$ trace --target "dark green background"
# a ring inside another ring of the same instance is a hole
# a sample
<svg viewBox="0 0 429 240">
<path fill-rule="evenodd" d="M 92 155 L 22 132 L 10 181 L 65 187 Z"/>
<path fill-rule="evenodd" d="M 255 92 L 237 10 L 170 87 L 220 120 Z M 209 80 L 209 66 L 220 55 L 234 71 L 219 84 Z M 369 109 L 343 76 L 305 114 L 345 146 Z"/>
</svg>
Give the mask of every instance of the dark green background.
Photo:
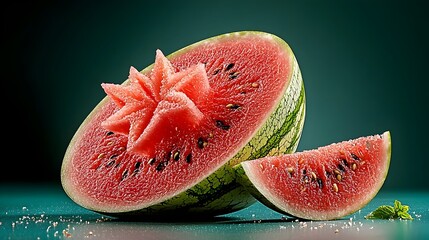
<svg viewBox="0 0 429 240">
<path fill-rule="evenodd" d="M 16 1 L 2 7 L 2 68 L 3 78 L 2 97 L 3 141 L 2 173 L 0 177 L 2 182 L 59 182 L 61 161 L 69 141 L 85 117 L 104 95 L 100 86 L 102 82 L 121 83 L 127 76 L 130 65 L 141 69 L 153 62 L 157 47 L 167 54 L 197 41 L 224 33 L 242 30 L 257 30 L 271 32 L 286 40 L 295 52 L 303 74 L 307 97 L 307 115 L 299 150 L 309 149 L 343 140 L 391 131 L 393 144 L 391 166 L 384 189 L 428 189 L 427 172 L 429 168 L 427 153 L 428 70 L 428 19 L 424 1 L 265 1 L 135 1 L 116 4 L 106 1 L 46 1 L 30 2 Z"/>
</svg>

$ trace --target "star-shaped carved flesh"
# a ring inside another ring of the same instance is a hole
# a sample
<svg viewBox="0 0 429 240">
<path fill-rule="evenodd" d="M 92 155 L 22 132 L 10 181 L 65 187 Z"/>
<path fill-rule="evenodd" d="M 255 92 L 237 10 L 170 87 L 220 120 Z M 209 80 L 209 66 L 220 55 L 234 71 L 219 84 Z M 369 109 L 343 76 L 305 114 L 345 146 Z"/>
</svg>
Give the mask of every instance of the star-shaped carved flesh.
<svg viewBox="0 0 429 240">
<path fill-rule="evenodd" d="M 101 84 L 104 91 L 116 105 L 118 110 L 101 123 L 102 127 L 109 131 L 128 136 L 127 151 L 145 156 L 151 156 L 154 152 L 154 146 L 157 142 L 162 141 L 162 137 L 176 129 L 184 129 L 194 128 L 198 126 L 204 116 L 198 107 L 202 102 L 206 100 L 210 88 L 204 64 L 197 64 L 176 73 L 173 66 L 160 50 L 156 50 L 156 54 L 155 63 L 149 77 L 144 75 L 133 67 L 130 68 L 129 77 L 129 83 L 120 85 L 107 83 Z"/>
</svg>

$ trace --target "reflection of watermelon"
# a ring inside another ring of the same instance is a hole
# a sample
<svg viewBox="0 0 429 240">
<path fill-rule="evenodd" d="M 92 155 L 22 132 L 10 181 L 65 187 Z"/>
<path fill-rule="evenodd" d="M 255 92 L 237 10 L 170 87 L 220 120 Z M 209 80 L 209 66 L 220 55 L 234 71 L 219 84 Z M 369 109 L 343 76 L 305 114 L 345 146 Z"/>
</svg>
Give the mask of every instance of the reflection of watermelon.
<svg viewBox="0 0 429 240">
<path fill-rule="evenodd" d="M 383 184 L 389 169 L 391 150 L 391 140 L 389 131 L 383 134 L 359 138 L 330 145 L 313 150 L 279 156 L 272 156 L 250 161 L 242 162 L 240 170 L 244 169 L 243 182 L 257 199 L 269 207 L 277 211 L 302 218 L 314 220 L 327 220 L 341 218 L 362 208 L 375 196 Z"/>
<path fill-rule="evenodd" d="M 140 72 L 131 67 L 129 79 L 121 85 L 101 84 L 108 96 L 100 102 L 78 129 L 66 152 L 62 166 L 61 177 L 64 189 L 75 202 L 89 209 L 111 215 L 137 214 L 156 215 L 164 213 L 217 215 L 242 209 L 256 201 L 236 181 L 233 166 L 245 160 L 295 151 L 300 137 L 304 121 L 305 109 L 304 87 L 297 62 L 289 46 L 278 37 L 263 32 L 238 32 L 215 37 L 196 43 L 165 57 L 161 51 L 157 51 L 155 63 Z"/>
</svg>

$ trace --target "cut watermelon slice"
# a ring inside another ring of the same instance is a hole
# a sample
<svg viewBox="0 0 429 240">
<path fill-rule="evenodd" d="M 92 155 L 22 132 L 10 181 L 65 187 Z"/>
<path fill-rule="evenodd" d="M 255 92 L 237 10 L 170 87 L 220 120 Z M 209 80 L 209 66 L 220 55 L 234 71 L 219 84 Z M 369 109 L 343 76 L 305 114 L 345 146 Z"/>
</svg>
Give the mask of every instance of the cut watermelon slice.
<svg viewBox="0 0 429 240">
<path fill-rule="evenodd" d="M 75 202 L 88 209 L 115 216 L 130 215 L 180 215 L 189 214 L 216 215 L 236 211 L 252 204 L 256 200 L 237 183 L 233 166 L 243 161 L 264 156 L 295 151 L 300 138 L 305 116 L 305 100 L 304 87 L 297 62 L 289 46 L 281 39 L 271 34 L 260 32 L 239 32 L 222 35 L 198 42 L 165 57 L 160 50 L 156 51 L 155 63 L 141 71 L 130 68 L 129 79 L 120 85 L 105 83 L 101 85 L 108 96 L 100 102 L 84 121 L 71 141 L 63 161 L 61 176 L 63 186 L 66 192 Z"/>
<path fill-rule="evenodd" d="M 388 173 L 391 155 L 391 141 L 390 132 L 386 132 L 381 135 L 368 136 L 329 145 L 312 150 L 279 156 L 272 156 L 251 161 L 241 162 L 242 169 L 244 169 L 243 182 L 256 198 L 269 207 L 279 212 L 305 219 L 314 220 L 328 220 L 337 219 L 353 213 L 365 206 L 369 201 L 373 199 L 382 186 Z"/>
</svg>

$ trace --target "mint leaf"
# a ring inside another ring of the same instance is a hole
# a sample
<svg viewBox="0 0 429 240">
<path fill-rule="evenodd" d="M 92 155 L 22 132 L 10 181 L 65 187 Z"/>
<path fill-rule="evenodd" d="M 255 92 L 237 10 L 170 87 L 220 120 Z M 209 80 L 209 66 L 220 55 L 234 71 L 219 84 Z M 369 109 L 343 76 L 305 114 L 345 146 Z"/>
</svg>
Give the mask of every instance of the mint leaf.
<svg viewBox="0 0 429 240">
<path fill-rule="evenodd" d="M 398 215 L 399 218 L 405 220 L 413 220 L 413 219 L 409 213 L 405 212 L 399 212 Z"/>
<path fill-rule="evenodd" d="M 400 202 L 397 200 L 395 200 L 394 203 L 394 210 L 396 213 L 402 211 L 402 206 L 401 202 Z"/>
<path fill-rule="evenodd" d="M 395 219 L 410 220 L 414 220 L 408 212 L 410 207 L 406 205 L 402 205 L 400 201 L 396 200 L 394 202 L 394 206 L 383 205 L 379 207 L 364 217 L 367 219 Z"/>
<path fill-rule="evenodd" d="M 365 217 L 365 218 L 370 219 L 390 219 L 394 217 L 395 213 L 394 207 L 386 205 L 383 205 L 379 207 L 366 216 Z"/>
</svg>

